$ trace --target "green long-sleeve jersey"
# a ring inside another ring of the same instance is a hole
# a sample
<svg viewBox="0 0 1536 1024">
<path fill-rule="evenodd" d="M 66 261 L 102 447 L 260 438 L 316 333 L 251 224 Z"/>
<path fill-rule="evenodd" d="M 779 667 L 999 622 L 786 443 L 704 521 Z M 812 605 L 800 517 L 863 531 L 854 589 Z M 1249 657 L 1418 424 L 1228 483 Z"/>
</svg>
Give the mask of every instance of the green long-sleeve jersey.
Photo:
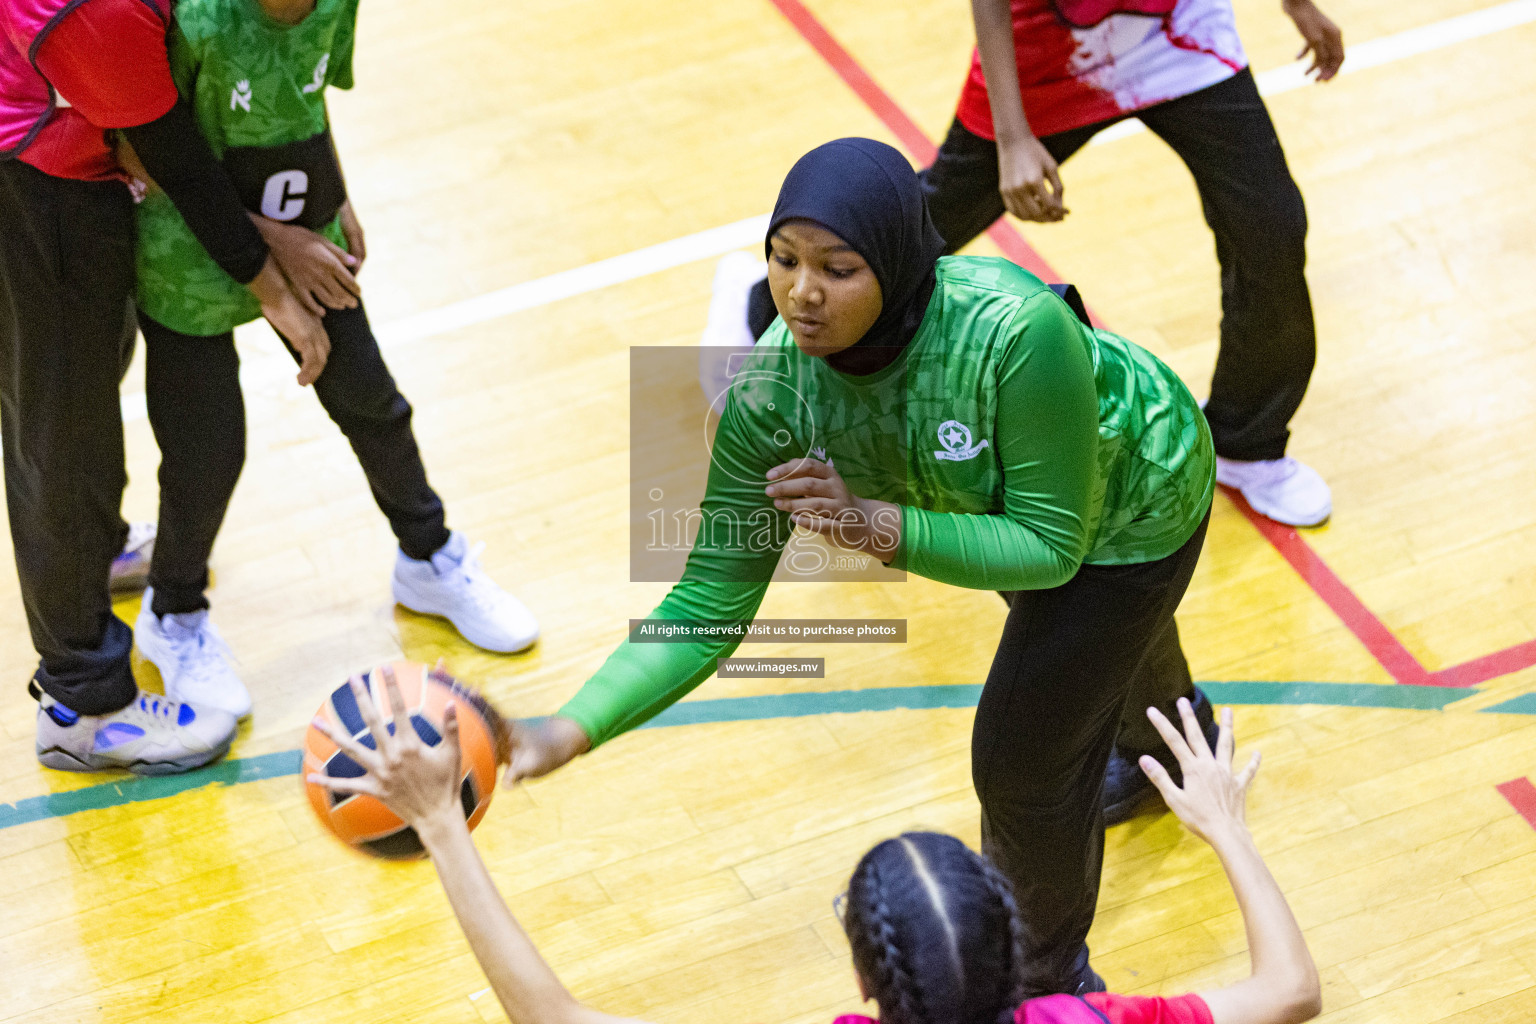
<svg viewBox="0 0 1536 1024">
<path fill-rule="evenodd" d="M 849 376 L 798 350 L 782 320 L 776 321 L 738 372 L 714 439 L 700 529 L 682 579 L 649 617 L 655 619 L 748 623 L 758 608 L 790 532 L 788 518 L 765 493 L 767 470 L 809 452 L 832 463 L 854 494 L 901 506 L 901 542 L 892 565 L 921 576 L 967 588 L 1010 590 L 1052 588 L 1068 581 L 1081 565 L 1149 562 L 1172 554 L 1194 533 L 1213 498 L 1215 453 L 1202 412 L 1177 375 L 1147 351 L 1110 332 L 1088 328 L 1039 279 L 1001 258 L 947 257 L 938 263 L 936 287 L 918 333 L 892 365 L 870 376 Z M 678 643 L 624 642 L 558 714 L 579 724 L 595 746 L 647 720 L 699 685 L 739 640 Z"/>
</svg>

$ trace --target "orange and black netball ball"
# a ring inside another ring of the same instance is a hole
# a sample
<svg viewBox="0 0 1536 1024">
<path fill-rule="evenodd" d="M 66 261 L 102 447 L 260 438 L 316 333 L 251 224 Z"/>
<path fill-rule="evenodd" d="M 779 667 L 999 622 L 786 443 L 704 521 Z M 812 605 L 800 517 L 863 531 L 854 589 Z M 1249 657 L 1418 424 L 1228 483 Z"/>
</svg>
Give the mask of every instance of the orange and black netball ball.
<svg viewBox="0 0 1536 1024">
<path fill-rule="evenodd" d="M 484 816 L 494 793 L 500 752 L 505 755 L 506 731 L 500 716 L 482 695 L 443 672 L 415 662 L 399 661 L 391 665 L 413 729 L 425 744 L 434 745 L 442 741 L 444 712 L 450 701 L 456 705 L 461 749 L 460 800 L 469 826 L 472 830 Z M 305 737 L 303 778 L 308 800 L 323 824 L 343 842 L 371 855 L 389 859 L 416 859 L 426 854 L 415 831 L 375 797 L 335 792 L 306 780 L 311 773 L 351 779 L 365 774 L 364 768 L 312 724 Z M 330 692 L 317 713 L 368 749 L 376 746 L 348 682 Z M 394 729 L 381 666 L 364 675 L 366 687 L 388 729 Z"/>
</svg>

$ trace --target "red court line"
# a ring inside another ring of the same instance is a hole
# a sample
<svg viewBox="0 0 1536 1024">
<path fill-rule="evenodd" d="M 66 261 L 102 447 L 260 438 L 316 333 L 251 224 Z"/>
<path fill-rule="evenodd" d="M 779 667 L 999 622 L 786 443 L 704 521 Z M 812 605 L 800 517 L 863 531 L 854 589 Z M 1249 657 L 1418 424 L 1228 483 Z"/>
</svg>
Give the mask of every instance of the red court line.
<svg viewBox="0 0 1536 1024">
<path fill-rule="evenodd" d="M 1468 687 L 1536 665 L 1536 639 L 1458 665 L 1446 668 L 1432 674 L 1434 685 L 1460 687 Z"/>
<path fill-rule="evenodd" d="M 1414 685 L 1458 685 L 1454 683 L 1437 682 L 1434 677 L 1306 543 L 1294 528 L 1277 523 L 1254 511 L 1237 491 L 1223 487 L 1226 494 L 1257 530 L 1293 568 L 1307 585 L 1316 593 L 1398 683 Z"/>
<path fill-rule="evenodd" d="M 1499 785 L 1496 788 L 1514 808 L 1532 827 L 1536 829 L 1536 788 L 1528 778 L 1521 777 Z"/>
<path fill-rule="evenodd" d="M 868 107 L 880 118 L 906 148 L 924 164 L 931 163 L 936 153 L 936 146 L 926 135 L 799 0 L 770 0 L 779 11 Z"/>
<path fill-rule="evenodd" d="M 1399 684 L 1468 687 L 1536 664 L 1536 640 L 1435 672 L 1428 671 L 1385 625 L 1316 554 L 1294 528 L 1274 522 L 1254 512 L 1236 492 L 1227 491 L 1233 502 Z M 925 164 L 933 161 L 936 145 L 800 0 L 769 0 L 789 22 L 910 152 Z M 1011 225 L 1000 219 L 987 233 L 1009 259 L 1047 281 L 1061 281 L 1061 277 Z"/>
</svg>

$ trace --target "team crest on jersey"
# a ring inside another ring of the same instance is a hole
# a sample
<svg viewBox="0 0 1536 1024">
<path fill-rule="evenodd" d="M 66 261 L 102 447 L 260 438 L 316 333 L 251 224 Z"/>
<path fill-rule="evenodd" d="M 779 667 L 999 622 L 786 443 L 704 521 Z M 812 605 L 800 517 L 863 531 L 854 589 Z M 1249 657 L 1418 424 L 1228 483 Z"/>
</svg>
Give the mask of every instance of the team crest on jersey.
<svg viewBox="0 0 1536 1024">
<path fill-rule="evenodd" d="M 232 90 L 230 104 L 230 110 L 243 109 L 246 113 L 251 111 L 252 89 L 249 79 L 244 79 L 237 82 Z"/>
<path fill-rule="evenodd" d="M 969 428 L 956 420 L 946 420 L 937 428 L 937 436 L 945 450 L 934 452 L 935 458 L 942 461 L 965 461 L 973 458 L 990 445 L 986 438 L 973 445 L 973 437 Z"/>
</svg>

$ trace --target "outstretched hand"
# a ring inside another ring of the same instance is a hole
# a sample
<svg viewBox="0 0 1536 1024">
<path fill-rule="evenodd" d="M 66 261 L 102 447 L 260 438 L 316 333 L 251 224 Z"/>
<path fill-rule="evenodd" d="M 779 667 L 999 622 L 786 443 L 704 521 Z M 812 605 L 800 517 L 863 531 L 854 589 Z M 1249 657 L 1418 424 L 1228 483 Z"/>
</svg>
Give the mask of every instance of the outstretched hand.
<svg viewBox="0 0 1536 1024">
<path fill-rule="evenodd" d="M 316 718 L 313 723 L 367 772 L 360 778 L 338 778 L 320 774 L 309 774 L 307 780 L 338 793 L 370 795 L 380 800 L 413 828 L 438 814 L 455 814 L 462 820 L 459 792 L 462 778 L 457 710 L 455 702 L 449 702 L 444 712 L 442 741 L 434 746 L 423 743 L 411 723 L 392 668 L 383 667 L 384 689 L 392 716 L 392 732 L 381 719 L 378 706 L 358 675 L 348 680 L 357 705 L 376 746 L 370 750 L 324 718 Z"/>
<path fill-rule="evenodd" d="M 1183 786 L 1176 785 L 1165 768 L 1154 757 L 1143 755 L 1138 762 L 1168 806 L 1185 826 L 1209 843 L 1234 826 L 1245 829 L 1245 803 L 1247 791 L 1259 768 L 1260 756 L 1256 751 L 1245 768 L 1233 774 L 1234 741 L 1231 708 L 1222 708 L 1216 749 L 1212 751 L 1187 699 L 1181 698 L 1177 704 L 1184 730 L 1182 735 L 1156 707 L 1148 708 L 1147 715 L 1177 759 L 1183 778 Z"/>
<path fill-rule="evenodd" d="M 509 787 L 526 778 L 535 778 L 548 774 L 591 748 L 590 740 L 584 731 L 572 721 L 557 716 L 543 719 L 512 720 L 508 723 L 511 736 L 511 759 L 504 776 L 504 784 Z"/>
</svg>

